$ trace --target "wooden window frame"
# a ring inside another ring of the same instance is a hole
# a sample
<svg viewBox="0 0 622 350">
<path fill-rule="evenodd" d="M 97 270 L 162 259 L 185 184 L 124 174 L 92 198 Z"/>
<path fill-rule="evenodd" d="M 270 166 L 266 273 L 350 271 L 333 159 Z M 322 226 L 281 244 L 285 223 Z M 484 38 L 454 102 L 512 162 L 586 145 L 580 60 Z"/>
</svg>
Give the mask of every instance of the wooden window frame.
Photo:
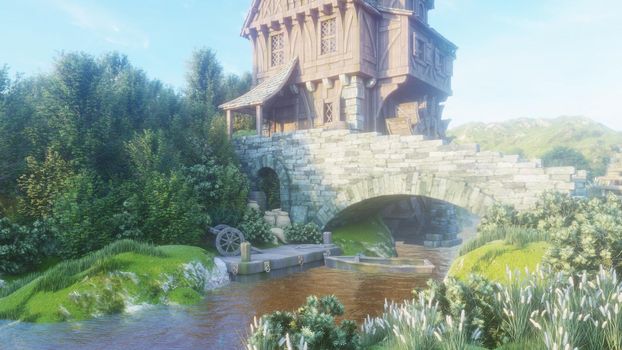
<svg viewBox="0 0 622 350">
<path fill-rule="evenodd" d="M 336 17 L 331 17 L 320 20 L 319 31 L 319 56 L 326 56 L 334 54 L 338 52 L 338 22 Z M 333 33 L 328 35 L 325 37 L 324 25 L 331 22 L 333 23 Z M 329 49 L 325 50 L 325 43 L 330 43 L 328 42 L 333 42 Z"/>
<path fill-rule="evenodd" d="M 331 101 L 324 101 L 322 106 L 323 124 L 330 124 L 335 122 L 335 104 Z"/>
<path fill-rule="evenodd" d="M 283 32 L 279 32 L 281 33 L 276 33 L 269 36 L 270 52 L 270 67 L 272 68 L 282 66 L 285 62 L 285 36 Z M 280 37 L 280 47 L 275 48 L 275 39 Z"/>
</svg>

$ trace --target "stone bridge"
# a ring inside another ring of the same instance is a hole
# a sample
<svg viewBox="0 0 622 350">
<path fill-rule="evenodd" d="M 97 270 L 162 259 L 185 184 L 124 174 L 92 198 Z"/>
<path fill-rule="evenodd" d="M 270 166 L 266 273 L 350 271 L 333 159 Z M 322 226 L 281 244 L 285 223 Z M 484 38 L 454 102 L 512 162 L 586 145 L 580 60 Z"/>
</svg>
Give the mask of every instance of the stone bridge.
<svg viewBox="0 0 622 350">
<path fill-rule="evenodd" d="M 257 181 L 260 169 L 269 168 L 275 171 L 280 181 L 281 207 L 290 212 L 294 222 L 304 222 L 313 221 L 323 227 L 346 209 L 373 199 L 419 196 L 440 200 L 466 209 L 472 213 L 481 215 L 494 203 L 512 204 L 518 209 L 524 209 L 534 205 L 541 193 L 552 190 L 581 195 L 585 192 L 585 172 L 576 170 L 572 167 L 544 168 L 540 161 L 526 161 L 515 155 L 506 155 L 496 152 L 480 151 L 478 145 L 463 145 L 453 144 L 446 140 L 427 140 L 422 136 L 387 136 L 376 133 L 357 133 L 352 131 L 312 129 L 267 137 L 250 136 L 234 139 L 234 144 L 244 169 L 253 181 Z"/>
</svg>

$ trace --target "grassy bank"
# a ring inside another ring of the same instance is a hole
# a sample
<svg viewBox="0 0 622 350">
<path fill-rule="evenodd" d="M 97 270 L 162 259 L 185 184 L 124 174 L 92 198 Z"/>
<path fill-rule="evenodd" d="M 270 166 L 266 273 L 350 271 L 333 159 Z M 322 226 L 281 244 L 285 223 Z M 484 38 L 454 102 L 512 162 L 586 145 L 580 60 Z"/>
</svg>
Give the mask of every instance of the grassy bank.
<svg viewBox="0 0 622 350">
<path fill-rule="evenodd" d="M 512 270 L 523 270 L 528 267 L 530 271 L 534 271 L 537 265 L 541 263 L 545 253 L 549 246 L 547 242 L 533 242 L 520 247 L 501 240 L 488 243 L 457 258 L 452 265 L 448 274 L 459 279 L 466 280 L 470 274 L 478 274 L 488 279 L 500 282 L 507 282 L 506 267 Z"/>
<path fill-rule="evenodd" d="M 80 259 L 61 263 L 42 273 L 35 274 L 12 282 L 0 291 L 0 319 L 11 319 L 42 323 L 84 320 L 100 315 L 124 312 L 132 305 L 169 303 L 180 304 L 188 304 L 198 302 L 201 298 L 201 294 L 209 283 L 209 271 L 213 269 L 213 254 L 197 247 L 183 246 L 169 246 L 155 247 L 130 241 L 121 241 Z"/>
<path fill-rule="evenodd" d="M 360 253 L 367 256 L 380 257 L 389 257 L 396 256 L 393 239 L 390 231 L 379 217 L 373 217 L 357 223 L 353 223 L 345 225 L 333 230 L 333 240 L 342 250 L 344 255 L 355 255 Z"/>
</svg>

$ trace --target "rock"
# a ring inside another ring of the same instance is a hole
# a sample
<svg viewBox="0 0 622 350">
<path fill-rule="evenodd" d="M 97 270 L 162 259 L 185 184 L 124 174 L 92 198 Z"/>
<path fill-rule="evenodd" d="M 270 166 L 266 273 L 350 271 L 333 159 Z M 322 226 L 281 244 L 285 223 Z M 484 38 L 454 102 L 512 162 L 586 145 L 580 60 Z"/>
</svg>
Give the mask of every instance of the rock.
<svg viewBox="0 0 622 350">
<path fill-rule="evenodd" d="M 273 228 L 272 227 L 271 232 L 277 239 L 283 243 L 287 243 L 285 236 L 284 230 L 281 228 Z"/>
<path fill-rule="evenodd" d="M 0 279 L 0 289 L 5 288 L 3 287 L 7 284 L 6 283 L 5 281 Z"/>
</svg>

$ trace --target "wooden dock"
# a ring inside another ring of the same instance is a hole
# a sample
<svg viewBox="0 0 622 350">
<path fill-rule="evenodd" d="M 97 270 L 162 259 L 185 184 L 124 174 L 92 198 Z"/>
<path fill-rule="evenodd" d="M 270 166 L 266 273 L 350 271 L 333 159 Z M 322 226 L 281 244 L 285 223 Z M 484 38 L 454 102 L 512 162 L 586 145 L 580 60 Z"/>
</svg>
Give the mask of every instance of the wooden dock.
<svg viewBox="0 0 622 350">
<path fill-rule="evenodd" d="M 226 263 L 228 273 L 235 275 L 248 275 L 264 273 L 269 273 L 276 270 L 284 269 L 313 263 L 324 262 L 324 256 L 340 255 L 341 251 L 339 247 L 333 244 L 326 245 L 320 244 L 300 244 L 296 245 L 286 245 L 262 250 L 261 253 L 253 252 L 250 262 L 242 262 L 240 256 L 219 258 Z"/>
</svg>

